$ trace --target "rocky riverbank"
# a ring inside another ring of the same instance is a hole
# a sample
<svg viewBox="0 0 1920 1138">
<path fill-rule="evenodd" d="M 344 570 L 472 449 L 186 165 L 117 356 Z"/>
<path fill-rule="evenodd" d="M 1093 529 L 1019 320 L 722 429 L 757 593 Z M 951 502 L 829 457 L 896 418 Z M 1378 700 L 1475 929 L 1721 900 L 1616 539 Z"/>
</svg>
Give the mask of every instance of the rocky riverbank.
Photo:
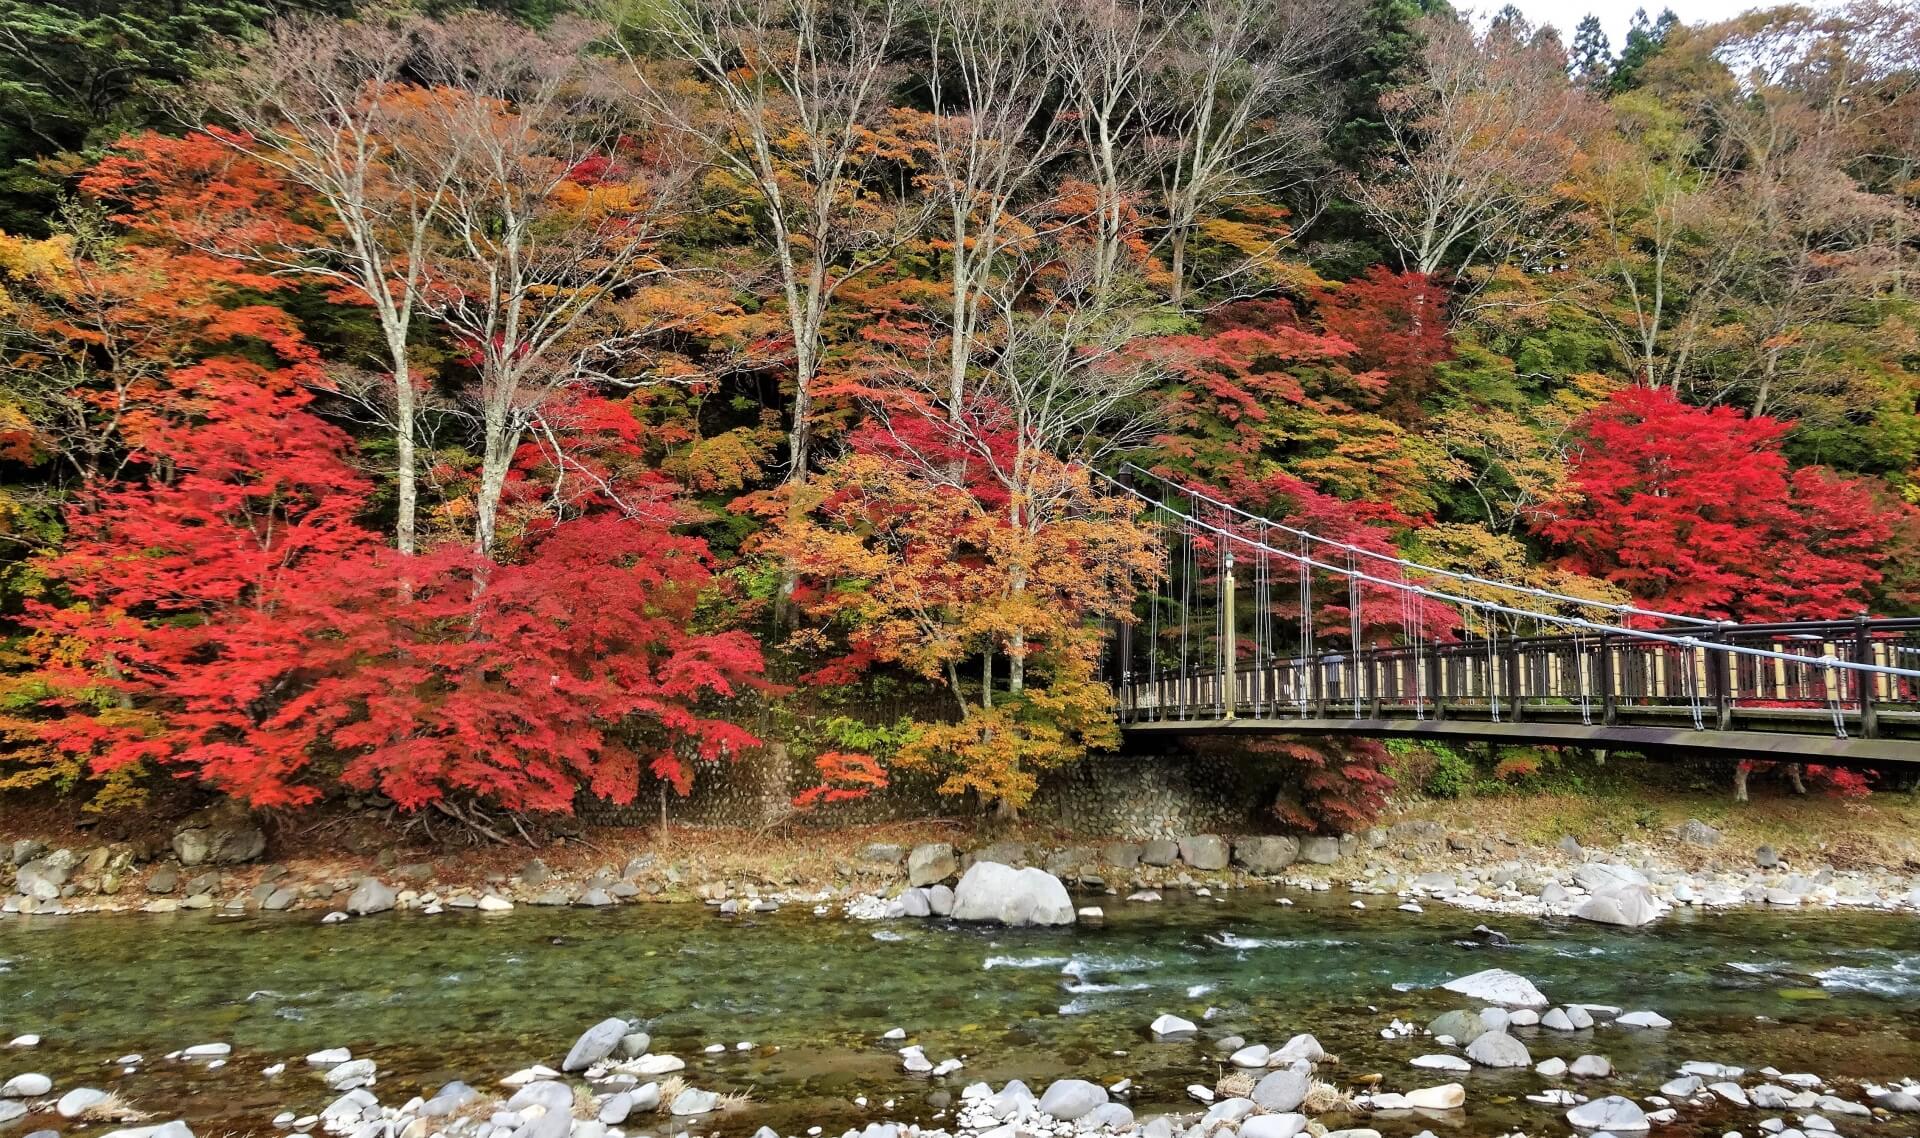
<svg viewBox="0 0 1920 1138">
<path fill-rule="evenodd" d="M 1577 992 L 1551 999 L 1524 976 L 1501 968 L 1455 976 L 1438 988 L 1458 1005 L 1423 1025 L 1385 1014 L 1314 1026 L 1332 1048 L 1313 1033 L 1252 1040 L 1166 1013 L 1111 1046 L 1154 1067 L 1173 1059 L 1215 1074 L 1185 1086 L 1183 1107 L 1132 1079 L 1057 1078 L 1037 1093 L 1018 1079 L 996 1086 L 968 1079 L 966 1055 L 932 1056 L 905 1023 L 871 1041 L 872 1048 L 894 1052 L 912 1095 L 852 1094 L 845 1105 L 868 1122 L 845 1130 L 841 1138 L 1065 1138 L 1297 1138 L 1371 1138 L 1425 1124 L 1456 1130 L 1480 1110 L 1524 1096 L 1519 1132 L 1632 1135 L 1658 1129 L 1794 1138 L 1865 1134 L 1912 1135 L 1920 1128 L 1920 1081 L 1858 1079 L 1797 1068 L 1791 1057 L 1751 1070 L 1702 1054 L 1655 1076 L 1617 1071 L 1607 1052 L 1677 1026 L 1657 1010 L 1579 1002 Z M 664 1050 L 637 1022 L 610 1017 L 588 1027 L 564 1054 L 515 1070 L 383 1102 L 380 1058 L 335 1047 L 301 1056 L 240 1055 L 225 1042 L 204 1042 L 151 1058 L 129 1054 L 103 1062 L 123 1076 L 159 1063 L 196 1065 L 231 1079 L 267 1082 L 286 1105 L 256 1120 L 255 1133 L 353 1138 L 623 1138 L 634 1134 L 748 1133 L 758 1109 L 749 1096 L 727 1089 L 726 1062 L 735 1054 L 765 1051 L 749 1040 L 709 1042 L 689 1058 Z M 193 1138 L 189 1120 L 154 1121 L 109 1089 L 112 1084 L 62 1086 L 31 1068 L 41 1037 L 23 1034 L 0 1050 L 0 1127 L 43 1138 L 77 1127 L 120 1124 L 103 1138 Z M 1336 1053 L 1361 1032 L 1403 1042 L 1404 1066 L 1374 1071 L 1351 1070 Z M 826 1126 L 789 1127 L 785 1138 L 821 1138 Z M 781 1131 L 761 1125 L 754 1138 L 782 1138 Z"/>
<path fill-rule="evenodd" d="M 335 921 L 389 911 L 506 910 L 525 905 L 598 907 L 676 901 L 705 902 L 727 912 L 801 904 L 863 915 L 946 915 L 937 887 L 979 860 L 1041 870 L 1070 886 L 1083 904 L 1145 903 L 1171 889 L 1208 894 L 1260 885 L 1312 891 L 1342 886 L 1364 897 L 1398 897 L 1403 904 L 1442 903 L 1503 914 L 1569 916 L 1631 927 L 1651 922 L 1678 907 L 1859 908 L 1920 911 L 1920 851 L 1865 865 L 1784 854 L 1770 846 L 1738 848 L 1697 818 L 1660 833 L 1589 849 L 1569 834 L 1550 846 L 1526 842 L 1500 831 L 1455 828 L 1414 817 L 1343 836 L 1198 834 L 1138 841 L 1001 840 L 972 846 L 949 840 L 851 843 L 800 868 L 776 845 L 761 858 L 718 862 L 656 842 L 627 855 L 616 831 L 548 850 L 510 865 L 459 855 L 408 859 L 389 850 L 355 866 L 336 857 L 266 861 L 267 835 L 246 817 L 216 815 L 191 818 L 165 843 L 126 841 L 78 847 L 23 837 L 0 849 L 13 874 L 0 913 L 27 916 L 191 910 L 299 912 Z"/>
</svg>

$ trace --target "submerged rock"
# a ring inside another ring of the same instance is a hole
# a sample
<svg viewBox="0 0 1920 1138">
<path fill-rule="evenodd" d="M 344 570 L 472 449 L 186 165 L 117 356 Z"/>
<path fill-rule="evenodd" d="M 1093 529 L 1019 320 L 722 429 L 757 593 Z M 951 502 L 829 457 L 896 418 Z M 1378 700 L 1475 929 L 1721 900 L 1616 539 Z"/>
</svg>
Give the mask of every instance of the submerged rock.
<svg viewBox="0 0 1920 1138">
<path fill-rule="evenodd" d="M 1530 1066 L 1532 1061 L 1526 1047 L 1517 1039 L 1503 1031 L 1488 1031 L 1477 1037 L 1466 1049 L 1466 1057 L 1478 1065 L 1493 1068 L 1513 1068 Z"/>
<path fill-rule="evenodd" d="M 1576 1105 L 1566 1113 L 1566 1118 L 1573 1126 L 1585 1130 L 1616 1132 L 1621 1131 L 1644 1131 L 1649 1129 L 1649 1121 L 1641 1107 L 1630 1099 L 1615 1095 Z"/>
<path fill-rule="evenodd" d="M 1528 979 L 1508 970 L 1495 968 L 1481 971 L 1447 981 L 1442 987 L 1446 990 L 1494 1004 L 1512 1007 L 1547 1008 L 1550 1002 Z"/>
</svg>

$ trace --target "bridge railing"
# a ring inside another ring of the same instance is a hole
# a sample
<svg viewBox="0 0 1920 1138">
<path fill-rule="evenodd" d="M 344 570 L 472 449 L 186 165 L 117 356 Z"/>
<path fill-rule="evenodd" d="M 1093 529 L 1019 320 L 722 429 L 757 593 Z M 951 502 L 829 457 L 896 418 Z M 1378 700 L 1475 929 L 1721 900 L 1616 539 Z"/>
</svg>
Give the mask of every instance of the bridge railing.
<svg viewBox="0 0 1920 1138">
<path fill-rule="evenodd" d="M 1920 729 L 1920 679 L 1835 667 L 1840 662 L 1909 669 L 1920 663 L 1920 619 L 1904 618 L 1668 629 L 1687 642 L 1676 643 L 1607 632 L 1392 646 L 1265 660 L 1240 653 L 1235 665 L 1129 673 L 1115 685 L 1122 721 L 1237 718 L 1366 719 L 1467 717 L 1514 722 L 1534 718 L 1597 724 L 1644 723 L 1701 729 L 1815 732 L 1877 737 L 1889 723 Z M 1738 647 L 1774 654 L 1762 657 L 1728 649 Z"/>
</svg>

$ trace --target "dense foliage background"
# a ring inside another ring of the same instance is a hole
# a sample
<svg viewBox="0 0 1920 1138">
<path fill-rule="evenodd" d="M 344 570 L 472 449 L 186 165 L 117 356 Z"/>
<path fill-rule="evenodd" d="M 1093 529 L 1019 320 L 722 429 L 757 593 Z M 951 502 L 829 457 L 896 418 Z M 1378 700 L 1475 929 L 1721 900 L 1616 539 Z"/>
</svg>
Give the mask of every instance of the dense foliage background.
<svg viewBox="0 0 1920 1138">
<path fill-rule="evenodd" d="M 923 694 L 927 714 L 818 742 L 816 802 L 869 792 L 896 766 L 940 772 L 946 792 L 1016 810 L 1043 770 L 1117 741 L 1099 670 L 1104 630 L 1162 570 L 1157 536 L 1085 472 L 1125 458 L 1332 536 L 1507 580 L 1737 621 L 1913 611 L 1920 394 L 1920 11 L 1874 0 L 1823 13 L 1785 6 L 1707 27 L 1640 18 L 1617 54 L 1590 18 L 1564 39 L 1508 10 L 1475 22 L 1422 0 L 674 0 L 375 6 L 235 0 L 0 2 L 0 608 L 7 620 L 0 789 L 53 784 L 109 807 L 172 775 L 264 807 L 310 804 L 342 786 L 383 792 L 405 808 L 567 810 L 581 791 L 622 800 L 758 746 L 746 707 L 803 699 L 855 706 L 879 687 Z M 1386 789 L 1374 746 L 1286 742 L 1308 824 L 1351 825 Z"/>
</svg>

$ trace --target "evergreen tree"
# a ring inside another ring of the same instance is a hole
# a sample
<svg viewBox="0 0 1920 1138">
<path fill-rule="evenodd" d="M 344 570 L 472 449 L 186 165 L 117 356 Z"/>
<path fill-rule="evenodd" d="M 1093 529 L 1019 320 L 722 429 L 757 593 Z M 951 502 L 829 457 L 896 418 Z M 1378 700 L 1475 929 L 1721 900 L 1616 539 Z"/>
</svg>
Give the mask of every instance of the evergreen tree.
<svg viewBox="0 0 1920 1138">
<path fill-rule="evenodd" d="M 1615 93 L 1636 89 L 1640 84 L 1640 74 L 1644 68 L 1660 51 L 1673 29 L 1678 26 L 1678 18 L 1671 9 L 1664 9 L 1657 20 L 1650 23 L 1645 8 L 1635 12 L 1622 52 L 1611 77 L 1611 90 Z"/>
<path fill-rule="evenodd" d="M 1592 90 L 1603 90 L 1610 84 L 1613 66 L 1610 42 L 1598 18 L 1589 13 L 1577 25 L 1571 51 L 1571 66 L 1573 75 L 1578 83 Z"/>
</svg>

